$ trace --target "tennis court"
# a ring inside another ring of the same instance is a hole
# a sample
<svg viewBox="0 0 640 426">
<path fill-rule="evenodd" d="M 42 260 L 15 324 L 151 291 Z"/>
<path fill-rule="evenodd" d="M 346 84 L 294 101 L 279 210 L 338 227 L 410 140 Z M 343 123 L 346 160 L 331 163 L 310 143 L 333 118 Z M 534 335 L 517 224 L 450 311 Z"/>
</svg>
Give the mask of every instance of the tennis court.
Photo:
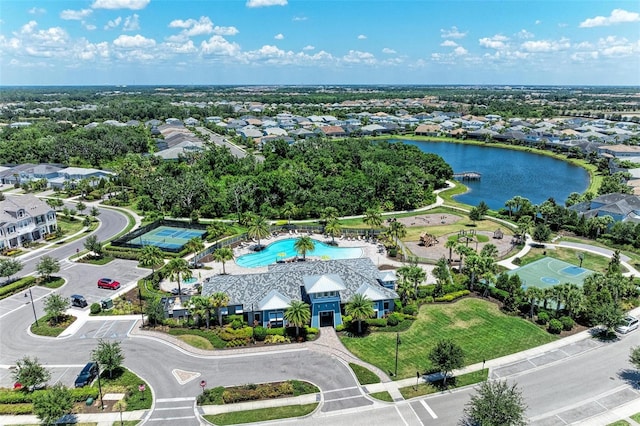
<svg viewBox="0 0 640 426">
<path fill-rule="evenodd" d="M 557 259 L 546 257 L 543 258 L 516 269 L 507 272 L 509 275 L 518 274 L 525 288 L 528 286 L 533 286 L 543 288 L 565 283 L 573 283 L 582 286 L 584 279 L 595 272 Z"/>
<path fill-rule="evenodd" d="M 207 232 L 202 230 L 182 228 L 166 226 L 160 226 L 146 233 L 136 237 L 128 241 L 128 244 L 140 247 L 147 245 L 153 245 L 162 249 L 179 250 L 192 238 L 201 237 Z"/>
</svg>

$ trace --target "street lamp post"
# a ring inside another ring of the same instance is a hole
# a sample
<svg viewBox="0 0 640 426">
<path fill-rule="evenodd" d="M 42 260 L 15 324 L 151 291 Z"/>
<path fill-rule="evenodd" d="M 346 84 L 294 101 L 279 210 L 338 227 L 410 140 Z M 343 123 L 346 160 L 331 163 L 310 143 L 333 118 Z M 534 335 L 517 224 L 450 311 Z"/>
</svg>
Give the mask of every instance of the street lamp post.
<svg viewBox="0 0 640 426">
<path fill-rule="evenodd" d="M 100 366 L 98 362 L 96 360 L 97 369 L 98 383 L 99 389 L 99 393 L 101 405 L 101 410 L 104 410 L 103 393 L 102 394 L 101 383 L 101 377 Z"/>
<path fill-rule="evenodd" d="M 394 377 L 397 377 L 398 363 L 398 353 L 400 341 L 399 332 L 397 332 L 396 340 L 396 344 L 395 363 L 395 370 Z"/>
<path fill-rule="evenodd" d="M 34 303 L 32 295 L 31 287 L 30 289 L 29 287 L 28 291 L 33 311 L 35 322 L 36 326 L 38 326 L 38 321 Z M 25 297 L 27 297 L 27 295 L 25 292 Z"/>
<path fill-rule="evenodd" d="M 141 328 L 145 327 L 144 326 L 144 313 L 142 303 L 142 299 L 141 290 L 139 286 L 138 288 L 138 293 L 139 303 L 141 314 Z"/>
</svg>

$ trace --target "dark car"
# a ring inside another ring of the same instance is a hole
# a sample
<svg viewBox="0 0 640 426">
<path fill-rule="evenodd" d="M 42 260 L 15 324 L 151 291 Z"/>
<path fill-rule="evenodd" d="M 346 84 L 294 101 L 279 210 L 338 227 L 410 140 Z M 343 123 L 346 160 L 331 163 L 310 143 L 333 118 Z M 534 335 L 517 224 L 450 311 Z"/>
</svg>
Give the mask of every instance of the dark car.
<svg viewBox="0 0 640 426">
<path fill-rule="evenodd" d="M 109 278 L 100 278 L 97 283 L 98 287 L 98 288 L 102 288 L 116 290 L 120 288 L 120 284 L 119 282 Z"/>
<path fill-rule="evenodd" d="M 88 362 L 84 367 L 77 377 L 75 381 L 75 388 L 83 387 L 88 385 L 97 377 L 98 371 L 98 364 L 95 362 Z"/>
<path fill-rule="evenodd" d="M 189 268 L 194 269 L 199 269 L 204 268 L 204 264 L 202 262 L 196 261 L 190 261 L 189 264 Z"/>
<path fill-rule="evenodd" d="M 86 300 L 82 295 L 75 294 L 70 297 L 71 305 L 75 307 L 84 308 L 84 307 L 88 306 L 88 304 Z"/>
</svg>

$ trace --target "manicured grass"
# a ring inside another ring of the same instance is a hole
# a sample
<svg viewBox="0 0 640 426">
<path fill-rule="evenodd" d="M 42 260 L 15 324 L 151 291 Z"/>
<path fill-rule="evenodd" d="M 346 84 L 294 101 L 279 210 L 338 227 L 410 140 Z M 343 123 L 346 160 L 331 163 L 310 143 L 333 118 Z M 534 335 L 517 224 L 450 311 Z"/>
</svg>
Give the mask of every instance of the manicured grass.
<svg viewBox="0 0 640 426">
<path fill-rule="evenodd" d="M 640 413 L 635 413 L 637 414 L 634 414 L 630 416 L 629 417 L 633 420 L 639 423 L 640 423 Z"/>
<path fill-rule="evenodd" d="M 457 388 L 467 386 L 487 380 L 489 370 L 487 369 L 477 371 L 453 377 L 447 379 L 446 388 L 443 384 L 442 380 L 428 383 L 422 383 L 417 386 L 409 386 L 398 389 L 405 399 L 409 399 L 420 396 L 430 394 L 444 390 Z"/>
<path fill-rule="evenodd" d="M 38 326 L 34 323 L 32 324 L 30 329 L 32 333 L 37 335 L 51 337 L 56 337 L 58 336 L 77 319 L 75 316 L 69 315 L 63 315 L 58 323 L 54 325 L 50 325 L 49 321 L 52 317 L 48 315 L 46 315 L 38 319 Z"/>
<path fill-rule="evenodd" d="M 64 278 L 51 276 L 48 280 L 42 280 L 37 284 L 40 286 L 50 289 L 56 289 L 64 285 L 65 281 Z"/>
<path fill-rule="evenodd" d="M 126 368 L 121 368 L 114 371 L 111 379 L 109 373 L 104 370 L 101 374 L 101 383 L 103 394 L 108 393 L 124 393 L 130 395 L 125 397 L 126 407 L 126 411 L 131 411 L 147 409 L 151 408 L 152 402 L 152 396 L 151 389 L 148 384 L 135 374 Z M 139 385 L 145 385 L 144 393 L 139 391 Z M 96 379 L 92 386 L 98 389 L 98 383 Z"/>
<path fill-rule="evenodd" d="M 120 421 L 113 422 L 112 426 L 134 426 L 138 425 L 141 422 L 138 420 L 126 420 L 122 422 L 122 425 L 121 425 Z"/>
<path fill-rule="evenodd" d="M 281 419 L 299 417 L 307 415 L 314 411 L 318 405 L 316 402 L 312 404 L 287 406 L 283 407 L 275 407 L 253 410 L 225 413 L 214 415 L 205 415 L 204 418 L 208 421 L 216 425 L 229 425 L 258 422 Z"/>
<path fill-rule="evenodd" d="M 551 335 L 524 319 L 506 315 L 494 304 L 482 299 L 467 298 L 451 304 L 423 305 L 420 310 L 417 319 L 408 331 L 400 333 L 401 343 L 399 347 L 398 378 L 415 377 L 416 371 L 424 372 L 433 370 L 427 358 L 428 353 L 439 339 L 451 339 L 463 348 L 467 365 L 518 352 L 556 340 L 556 336 Z M 396 334 L 373 332 L 365 337 L 353 337 L 341 336 L 341 340 L 350 351 L 363 360 L 376 366 L 385 371 L 395 371 Z"/>
<path fill-rule="evenodd" d="M 377 392 L 369 394 L 370 397 L 383 401 L 388 402 L 393 402 L 393 398 L 391 396 L 388 391 L 380 391 L 382 392 Z"/>
<path fill-rule="evenodd" d="M 365 385 L 369 384 L 380 383 L 380 378 L 376 374 L 364 367 L 353 363 L 349 363 L 350 368 L 352 369 L 358 380 L 361 385 Z"/>
<path fill-rule="evenodd" d="M 190 345 L 196 348 L 206 350 L 213 350 L 214 348 L 212 344 L 205 338 L 200 336 L 190 335 L 181 335 L 176 337 L 189 345 Z"/>
<path fill-rule="evenodd" d="M 629 424 L 627 421 L 623 420 L 619 420 L 617 421 L 609 424 L 606 426 L 628 426 Z"/>
<path fill-rule="evenodd" d="M 522 259 L 520 266 L 526 265 L 544 257 L 549 257 L 561 260 L 574 265 L 579 266 L 580 262 L 577 256 L 581 252 L 584 256 L 582 267 L 598 272 L 606 272 L 609 261 L 608 257 L 573 249 L 557 247 L 558 248 L 552 249 L 532 248 Z M 626 268 L 623 267 L 623 273 Z"/>
</svg>

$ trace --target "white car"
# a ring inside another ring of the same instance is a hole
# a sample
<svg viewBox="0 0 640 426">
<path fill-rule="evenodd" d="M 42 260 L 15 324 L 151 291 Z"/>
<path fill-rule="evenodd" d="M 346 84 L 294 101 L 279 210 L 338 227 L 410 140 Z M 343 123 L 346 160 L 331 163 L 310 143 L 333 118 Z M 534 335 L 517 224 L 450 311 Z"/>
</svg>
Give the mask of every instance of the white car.
<svg viewBox="0 0 640 426">
<path fill-rule="evenodd" d="M 640 322 L 637 318 L 630 316 L 626 316 L 624 319 L 622 324 L 615 328 L 616 332 L 623 334 L 625 334 L 637 329 L 640 323 Z"/>
</svg>

